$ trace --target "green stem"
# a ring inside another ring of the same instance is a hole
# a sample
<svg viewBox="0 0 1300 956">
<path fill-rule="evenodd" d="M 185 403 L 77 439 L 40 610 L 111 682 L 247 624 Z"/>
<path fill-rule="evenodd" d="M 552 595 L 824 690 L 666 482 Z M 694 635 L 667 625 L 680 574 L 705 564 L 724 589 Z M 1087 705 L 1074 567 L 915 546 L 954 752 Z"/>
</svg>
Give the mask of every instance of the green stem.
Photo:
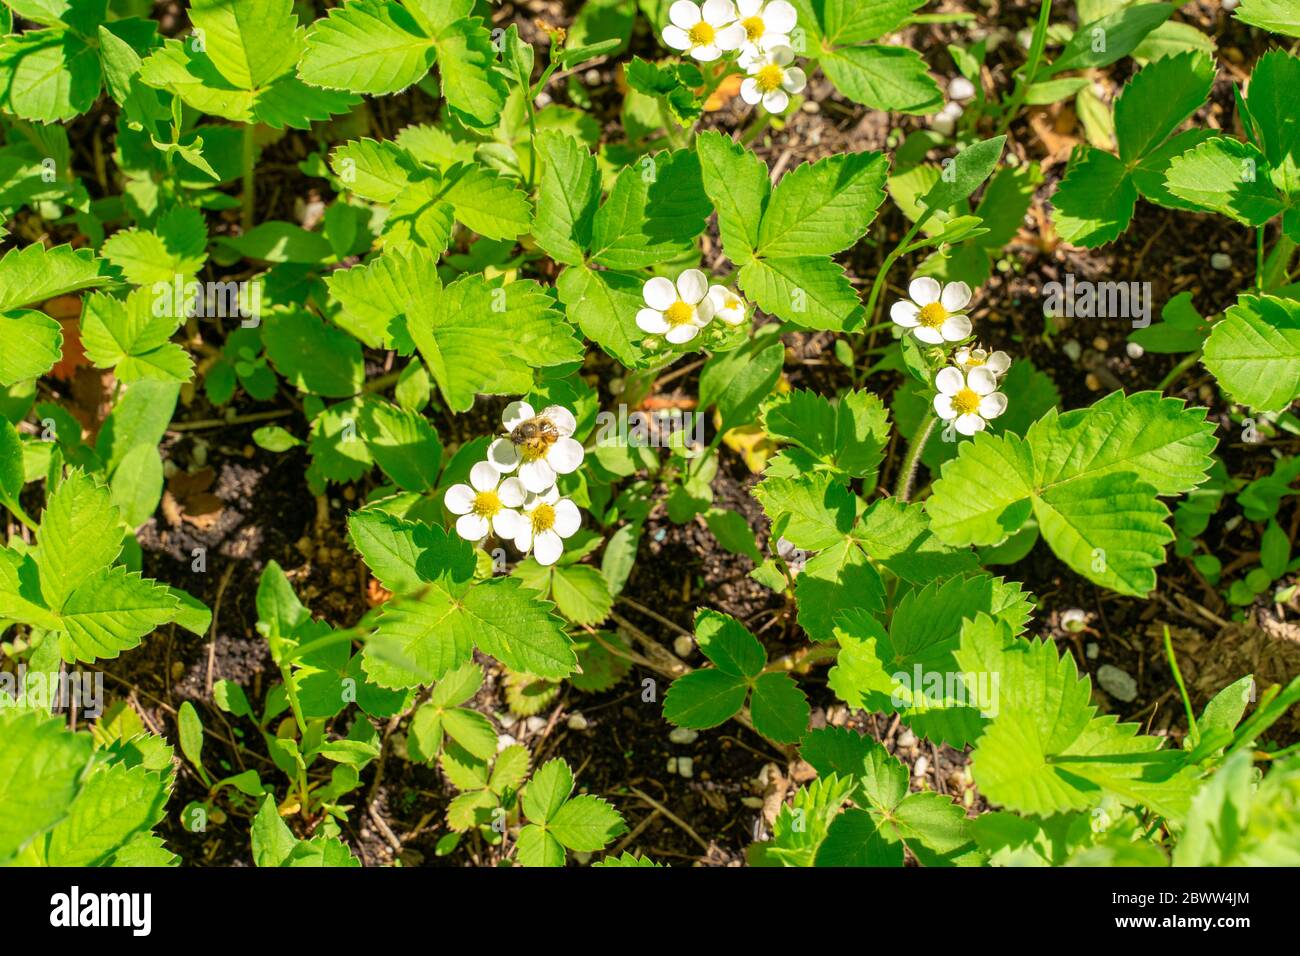
<svg viewBox="0 0 1300 956">
<path fill-rule="evenodd" d="M 894 495 L 904 502 L 908 501 L 922 451 L 927 443 L 937 420 L 937 416 L 932 406 L 927 411 L 913 436 L 899 476 Z"/>
<path fill-rule="evenodd" d="M 1187 716 L 1189 727 L 1189 732 L 1195 739 L 1199 737 L 1197 724 L 1185 683 L 1177 663 L 1168 626 L 1166 625 L 1163 630 L 1163 639 L 1166 652 L 1173 676 L 1180 692 Z"/>
<path fill-rule="evenodd" d="M 1195 366 L 1201 357 L 1202 352 L 1198 349 L 1181 360 L 1161 381 L 1157 387 L 1157 391 L 1163 391 L 1179 379 L 1182 375 Z"/>
<path fill-rule="evenodd" d="M 1290 263 L 1298 244 L 1284 232 L 1279 235 L 1275 244 L 1265 260 L 1262 269 L 1262 291 L 1274 290 L 1287 283 Z"/>
<path fill-rule="evenodd" d="M 725 433 L 725 429 L 719 428 L 704 451 L 687 467 L 687 475 L 688 479 L 697 475 L 707 460 L 716 453 Z"/>
<path fill-rule="evenodd" d="M 242 147 L 242 191 L 241 226 L 245 234 L 253 227 L 256 195 L 255 174 L 255 157 L 254 124 L 245 124 L 243 128 Z"/>
<path fill-rule="evenodd" d="M 874 279 L 865 310 L 867 321 L 874 323 L 876 318 L 877 303 L 889 271 L 897 260 L 901 257 L 914 236 L 919 232 L 934 210 L 926 210 L 917 220 L 894 248 L 883 261 Z"/>
<path fill-rule="evenodd" d="M 536 137 L 537 133 L 535 104 L 533 99 L 529 98 L 526 102 L 528 114 L 528 121 L 530 138 L 529 143 L 529 171 L 527 185 L 527 191 L 531 196 L 536 180 L 537 150 Z"/>
<path fill-rule="evenodd" d="M 1024 70 L 1018 77 L 1013 95 L 999 123 L 998 134 L 1005 133 L 1019 112 L 1035 79 L 1045 49 L 1052 4 L 1052 0 L 1042 0 L 1038 20 L 1036 24 L 1027 61 Z"/>
</svg>

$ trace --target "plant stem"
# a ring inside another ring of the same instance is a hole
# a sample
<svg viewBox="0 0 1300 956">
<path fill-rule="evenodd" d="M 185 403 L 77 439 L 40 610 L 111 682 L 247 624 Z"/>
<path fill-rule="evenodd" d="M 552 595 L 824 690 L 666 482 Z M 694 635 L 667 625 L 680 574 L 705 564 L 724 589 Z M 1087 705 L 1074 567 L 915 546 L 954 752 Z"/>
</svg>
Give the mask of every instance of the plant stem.
<svg viewBox="0 0 1300 956">
<path fill-rule="evenodd" d="M 895 490 L 895 496 L 904 502 L 908 502 L 912 485 L 922 452 L 932 432 L 937 419 L 934 409 L 929 407 L 910 443 Z"/>
<path fill-rule="evenodd" d="M 1189 724 L 1189 732 L 1194 739 L 1199 737 L 1199 733 L 1196 720 L 1184 680 L 1179 669 L 1173 647 L 1169 629 L 1167 625 L 1163 628 L 1163 640 L 1167 656 L 1173 676 L 1182 698 Z"/>
<path fill-rule="evenodd" d="M 866 307 L 866 321 L 875 323 L 877 305 L 880 294 L 883 289 L 889 271 L 897 260 L 901 256 L 912 239 L 920 230 L 929 217 L 933 214 L 934 210 L 926 210 L 917 220 L 894 248 L 886 257 L 881 264 L 872 285 Z M 864 331 L 871 332 L 872 326 Z"/>
<path fill-rule="evenodd" d="M 1194 366 L 1201 359 L 1201 351 L 1198 349 L 1181 360 L 1162 380 L 1157 387 L 1157 391 L 1163 391 Z"/>
<path fill-rule="evenodd" d="M 1052 0 L 1042 0 L 1038 20 L 1035 27 L 1028 58 L 1023 71 L 1017 79 L 1016 86 L 1011 100 L 1001 118 L 997 133 L 1002 134 L 1006 132 L 1023 105 L 1030 87 L 1034 82 L 1045 49 L 1052 4 Z"/>
<path fill-rule="evenodd" d="M 243 128 L 242 149 L 242 190 L 241 227 L 245 234 L 253 227 L 256 195 L 255 176 L 255 161 L 256 155 L 254 135 L 254 124 L 245 124 Z"/>
<path fill-rule="evenodd" d="M 1282 232 L 1264 262 L 1262 270 L 1263 276 L 1261 289 L 1266 292 L 1277 288 L 1287 283 L 1290 263 L 1298 244 L 1284 232 Z"/>
</svg>

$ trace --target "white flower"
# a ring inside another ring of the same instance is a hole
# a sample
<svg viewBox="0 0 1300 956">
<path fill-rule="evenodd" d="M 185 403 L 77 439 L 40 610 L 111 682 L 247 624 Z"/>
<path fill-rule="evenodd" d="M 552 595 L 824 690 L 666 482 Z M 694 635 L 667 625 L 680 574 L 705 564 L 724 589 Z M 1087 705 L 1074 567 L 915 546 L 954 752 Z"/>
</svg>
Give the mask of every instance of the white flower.
<svg viewBox="0 0 1300 956">
<path fill-rule="evenodd" d="M 741 84 L 740 93 L 743 100 L 752 105 L 761 103 L 769 113 L 781 113 L 789 105 L 790 95 L 800 93 L 806 86 L 807 80 L 805 72 L 801 68 L 789 66 L 794 58 L 794 51 L 788 46 L 779 46 L 746 61 L 745 67 L 749 75 Z"/>
<path fill-rule="evenodd" d="M 681 344 L 692 340 L 714 315 L 714 304 L 710 297 L 707 277 L 699 269 L 688 269 L 681 273 L 675 285 L 665 277 L 655 277 L 645 283 L 643 294 L 648 307 L 638 311 L 636 323 L 640 329 L 651 334 L 663 334 L 669 343 Z"/>
<path fill-rule="evenodd" d="M 523 520 L 517 509 L 525 503 L 526 493 L 523 483 L 516 477 L 503 478 L 499 470 L 486 460 L 474 465 L 469 474 L 469 484 L 455 484 L 445 492 L 444 502 L 449 512 L 459 516 L 455 525 L 457 533 L 466 540 L 478 541 L 486 537 L 490 530 L 502 538 L 514 539 L 524 527 Z"/>
<path fill-rule="evenodd" d="M 797 21 L 797 11 L 787 0 L 736 0 L 740 25 L 745 30 L 745 39 L 740 48 L 745 58 L 780 46 L 791 46 L 790 33 Z"/>
<path fill-rule="evenodd" d="M 689 0 L 676 0 L 669 9 L 670 24 L 663 29 L 662 36 L 665 44 L 674 49 L 688 52 L 694 58 L 703 62 L 717 60 L 723 52 L 737 50 L 746 39 L 746 29 L 736 21 L 736 11 L 732 0 L 707 0 L 701 5 Z"/>
<path fill-rule="evenodd" d="M 963 282 L 948 283 L 945 287 L 932 277 L 921 277 L 912 279 L 908 289 L 909 299 L 895 302 L 891 309 L 891 318 L 897 325 L 910 330 L 917 339 L 925 344 L 938 345 L 946 341 L 958 341 L 970 335 L 972 322 L 962 311 L 970 302 L 972 295 L 969 286 Z"/>
<path fill-rule="evenodd" d="M 581 518 L 577 506 L 569 499 L 560 496 L 558 490 L 553 487 L 541 494 L 530 494 L 524 504 L 519 529 L 514 538 L 515 547 L 524 555 L 531 549 L 535 560 L 542 565 L 551 565 L 557 561 L 563 550 L 563 539 L 570 537 L 579 529 Z"/>
<path fill-rule="evenodd" d="M 487 461 L 502 475 L 519 469 L 519 477 L 528 492 L 542 492 L 554 485 L 557 475 L 572 473 L 582 464 L 585 454 L 583 446 L 571 437 L 576 427 L 576 421 L 571 411 L 559 406 L 549 406 L 538 413 L 526 402 L 516 401 L 509 404 L 504 411 L 502 418 L 507 435 L 492 442 L 487 451 Z"/>
<path fill-rule="evenodd" d="M 985 428 L 987 421 L 1002 415 L 1008 405 L 1006 395 L 996 391 L 997 381 L 993 373 L 986 368 L 978 367 L 964 373 L 956 367 L 944 367 L 936 376 L 935 385 L 939 392 L 934 399 L 934 407 L 939 416 L 946 421 L 952 421 L 957 431 L 964 435 L 973 435 Z"/>
<path fill-rule="evenodd" d="M 747 319 L 747 306 L 743 299 L 735 293 L 721 286 L 715 285 L 709 288 L 708 299 L 713 306 L 714 316 L 729 325 L 736 326 L 742 324 Z"/>
<path fill-rule="evenodd" d="M 1007 353 L 1000 351 L 988 352 L 982 348 L 973 348 L 964 346 L 957 349 L 952 356 L 954 364 L 968 371 L 973 368 L 982 367 L 986 368 L 999 378 L 1008 370 L 1011 360 Z"/>
</svg>

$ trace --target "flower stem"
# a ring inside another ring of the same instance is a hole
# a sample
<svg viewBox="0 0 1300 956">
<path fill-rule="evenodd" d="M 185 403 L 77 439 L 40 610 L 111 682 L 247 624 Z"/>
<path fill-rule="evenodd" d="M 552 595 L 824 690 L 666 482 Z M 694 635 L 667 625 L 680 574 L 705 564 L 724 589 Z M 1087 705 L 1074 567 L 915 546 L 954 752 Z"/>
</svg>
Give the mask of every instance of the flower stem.
<svg viewBox="0 0 1300 956">
<path fill-rule="evenodd" d="M 904 502 L 908 501 L 922 451 L 927 443 L 938 417 L 932 406 L 927 411 L 912 438 L 897 481 L 895 496 Z"/>
<path fill-rule="evenodd" d="M 871 288 L 865 311 L 865 318 L 868 323 L 874 323 L 876 318 L 878 301 L 885 284 L 888 273 L 894 264 L 903 254 L 906 248 L 914 236 L 919 232 L 934 210 L 926 210 L 917 220 L 890 253 L 886 256 L 877 272 Z"/>
<path fill-rule="evenodd" d="M 1035 26 L 1028 57 L 1023 73 L 1018 77 L 1012 98 L 1001 118 L 997 132 L 1001 134 L 1006 132 L 1023 105 L 1030 87 L 1033 83 L 1045 49 L 1052 4 L 1052 0 L 1042 0 L 1038 20 Z"/>
</svg>

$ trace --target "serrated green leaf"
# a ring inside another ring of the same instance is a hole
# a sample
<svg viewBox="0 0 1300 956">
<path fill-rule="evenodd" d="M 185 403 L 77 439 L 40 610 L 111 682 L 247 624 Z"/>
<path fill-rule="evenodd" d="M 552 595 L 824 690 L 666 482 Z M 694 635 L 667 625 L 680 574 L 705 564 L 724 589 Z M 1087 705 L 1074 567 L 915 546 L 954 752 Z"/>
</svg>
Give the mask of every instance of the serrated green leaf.
<svg viewBox="0 0 1300 956">
<path fill-rule="evenodd" d="M 902 46 L 869 45 L 844 47 L 832 50 L 818 51 L 819 63 L 826 75 L 842 94 L 853 101 L 877 110 L 902 113 L 923 114 L 934 112 L 942 102 L 942 92 L 927 71 L 927 64 L 919 53 Z"/>
<path fill-rule="evenodd" d="M 1300 305 L 1293 301 L 1270 296 L 1240 295 L 1236 304 L 1228 308 L 1222 321 L 1214 324 L 1204 346 L 1204 364 L 1213 373 L 1226 393 L 1234 400 L 1259 411 L 1281 412 L 1300 395 Z"/>
<path fill-rule="evenodd" d="M 1200 52 L 1188 52 L 1155 60 L 1135 75 L 1123 89 L 1114 106 L 1115 123 L 1120 159 L 1128 164 L 1146 155 L 1158 146 L 1204 102 L 1210 91 L 1214 77 L 1214 66 L 1212 58 Z"/>
<path fill-rule="evenodd" d="M 298 69 L 300 79 L 317 86 L 373 95 L 396 93 L 417 82 L 427 74 L 436 59 L 434 40 L 423 34 L 413 17 L 398 3 L 385 0 L 360 0 L 329 10 L 327 16 L 314 22 L 308 31 Z"/>
<path fill-rule="evenodd" d="M 881 152 L 836 154 L 814 163 L 803 164 L 782 178 L 773 192 L 763 214 L 757 250 L 765 258 L 799 257 L 835 254 L 850 246 L 867 231 L 884 196 L 883 187 L 889 164 Z"/>
<path fill-rule="evenodd" d="M 55 826 L 69 811 L 83 784 L 83 775 L 92 755 L 93 743 L 89 734 L 69 734 L 60 719 L 32 711 L 21 711 L 6 707 L 0 711 L 0 797 L 6 810 L 0 817 L 0 860 L 8 859 L 35 837 Z"/>
<path fill-rule="evenodd" d="M 1052 199 L 1056 228 L 1062 238 L 1069 242 L 1091 248 L 1113 241 L 1127 228 L 1133 216 L 1138 194 L 1132 177 L 1121 160 L 1106 152 L 1082 145 L 1072 159 L 1068 170 Z"/>
<path fill-rule="evenodd" d="M 708 668 L 694 671 L 674 680 L 664 698 L 663 717 L 675 725 L 697 729 L 708 729 L 719 725 L 737 714 L 743 707 L 749 691 L 749 684 L 747 680 L 716 668 Z"/>
<path fill-rule="evenodd" d="M 1259 226 L 1283 210 L 1283 205 L 1267 175 L 1268 165 L 1266 158 L 1255 146 L 1225 137 L 1213 137 L 1170 161 L 1165 184 L 1171 193 L 1199 208 L 1218 212 L 1244 224 Z"/>
</svg>

